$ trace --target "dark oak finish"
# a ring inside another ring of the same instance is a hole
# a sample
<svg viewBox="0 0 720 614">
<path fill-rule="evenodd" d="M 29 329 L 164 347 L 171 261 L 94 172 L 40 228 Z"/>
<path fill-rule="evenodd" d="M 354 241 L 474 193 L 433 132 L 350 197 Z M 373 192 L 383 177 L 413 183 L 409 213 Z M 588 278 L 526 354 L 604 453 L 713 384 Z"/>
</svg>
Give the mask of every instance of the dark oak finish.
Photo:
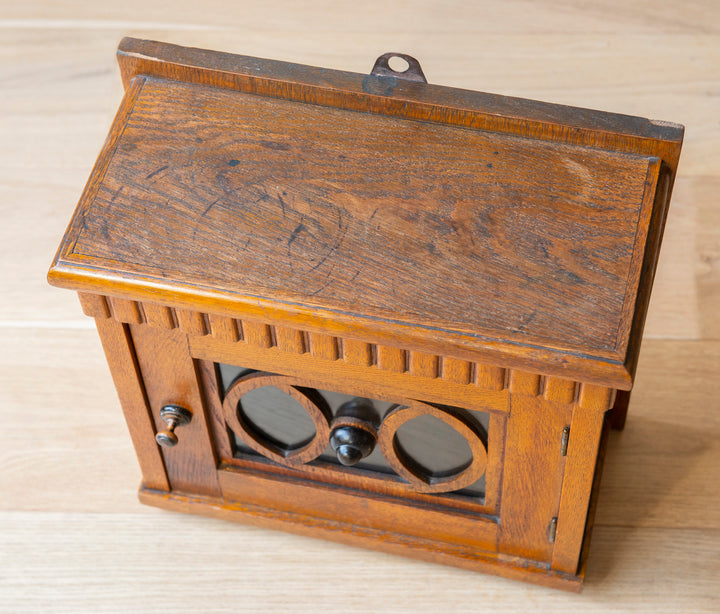
<svg viewBox="0 0 720 614">
<path fill-rule="evenodd" d="M 394 73 L 382 56 L 369 76 L 124 38 L 117 53 L 127 92 L 48 276 L 51 283 L 79 291 L 83 312 L 95 318 L 143 473 L 141 500 L 153 505 L 257 523 L 573 590 L 581 586 L 608 424 L 623 426 L 683 133 L 676 124 L 429 85 L 413 57 L 407 74 Z M 422 417 L 452 429 L 469 451 L 467 463 L 432 472 L 404 447 L 403 425 Z M 242 401 L 268 386 L 307 414 L 315 434 L 286 445 L 258 428 Z M 220 364 L 245 369 L 233 382 L 221 381 Z M 346 395 L 335 415 L 321 394 Z M 374 398 L 387 411 L 359 411 Z M 363 465 L 380 454 L 385 465 Z"/>
</svg>

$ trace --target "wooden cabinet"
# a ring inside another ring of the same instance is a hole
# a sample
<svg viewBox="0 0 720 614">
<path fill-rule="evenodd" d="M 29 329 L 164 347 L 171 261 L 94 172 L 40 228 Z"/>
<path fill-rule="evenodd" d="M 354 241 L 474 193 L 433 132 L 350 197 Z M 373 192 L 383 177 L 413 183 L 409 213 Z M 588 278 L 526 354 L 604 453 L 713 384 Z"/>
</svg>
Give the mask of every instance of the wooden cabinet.
<svg viewBox="0 0 720 614">
<path fill-rule="evenodd" d="M 672 124 L 429 85 L 412 57 L 405 74 L 391 70 L 384 55 L 367 76 L 125 38 L 117 52 L 127 93 L 49 274 L 51 283 L 78 291 L 85 314 L 95 318 L 143 473 L 141 501 L 157 506 L 255 523 L 570 589 L 581 586 L 608 421 L 622 427 L 634 375 L 651 284 L 682 139 L 682 127 Z"/>
</svg>

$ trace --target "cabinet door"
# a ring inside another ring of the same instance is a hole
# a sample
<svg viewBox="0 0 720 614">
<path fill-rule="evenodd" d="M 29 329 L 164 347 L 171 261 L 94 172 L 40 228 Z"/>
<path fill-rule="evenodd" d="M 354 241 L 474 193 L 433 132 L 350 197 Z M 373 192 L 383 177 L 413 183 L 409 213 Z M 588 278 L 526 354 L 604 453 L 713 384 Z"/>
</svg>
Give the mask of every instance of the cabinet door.
<svg viewBox="0 0 720 614">
<path fill-rule="evenodd" d="M 205 357 L 198 362 L 212 436 L 219 462 L 219 482 L 226 502 L 257 505 L 256 513 L 272 510 L 295 515 L 295 521 L 309 525 L 337 523 L 348 531 L 380 531 L 398 540 L 411 538 L 430 539 L 487 552 L 496 551 L 497 519 L 493 512 L 498 497 L 496 471 L 488 472 L 488 466 L 496 467 L 504 435 L 503 419 L 486 412 L 451 407 L 406 397 L 402 392 L 371 391 L 358 382 L 326 379 L 313 373 L 303 377 L 278 373 L 283 367 L 278 361 L 275 373 L 255 369 L 251 356 L 246 356 L 243 365 L 223 363 Z M 365 419 L 376 426 L 378 443 L 369 455 L 346 467 L 330 444 L 330 431 L 347 417 L 347 411 L 361 405 L 370 415 Z"/>
</svg>

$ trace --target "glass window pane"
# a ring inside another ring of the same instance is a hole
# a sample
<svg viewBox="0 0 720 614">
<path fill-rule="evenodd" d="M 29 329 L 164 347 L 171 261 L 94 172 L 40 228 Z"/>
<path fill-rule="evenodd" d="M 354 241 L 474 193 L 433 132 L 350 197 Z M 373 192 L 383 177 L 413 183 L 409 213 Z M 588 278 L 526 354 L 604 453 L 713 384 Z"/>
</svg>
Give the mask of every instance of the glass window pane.
<svg viewBox="0 0 720 614">
<path fill-rule="evenodd" d="M 315 435 L 315 426 L 310 416 L 299 402 L 275 386 L 263 386 L 245 393 L 238 404 L 240 412 L 246 425 L 266 438 L 279 447 L 290 450 L 307 444 Z"/>
<path fill-rule="evenodd" d="M 471 450 L 463 436 L 443 421 L 433 416 L 425 415 L 408 421 L 398 429 L 395 440 L 400 452 L 412 460 L 424 475 L 440 477 L 453 474 L 469 465 L 472 460 Z M 292 449 L 307 444 L 315 434 L 315 428 L 311 418 L 298 402 L 274 386 L 264 386 L 252 390 L 241 398 L 239 408 L 246 422 L 251 424 L 258 432 L 281 448 Z M 377 445 L 370 455 L 358 462 L 352 467 L 365 472 L 396 475 Z M 222 389 L 224 394 L 235 380 L 255 370 L 218 363 Z M 318 389 L 318 393 L 324 398 L 334 417 L 343 405 L 358 398 L 354 395 L 333 391 Z M 485 481 L 484 475 L 475 483 L 461 490 L 436 495 L 470 497 L 480 502 L 484 499 Z M 378 424 L 395 403 L 373 399 L 363 399 L 376 412 Z M 332 448 L 328 446 L 324 453 L 310 464 L 316 464 L 341 466 Z M 240 456 L 260 457 L 238 438 L 234 437 L 236 454 Z M 468 413 L 487 431 L 489 424 L 489 413 L 462 409 Z"/>
</svg>

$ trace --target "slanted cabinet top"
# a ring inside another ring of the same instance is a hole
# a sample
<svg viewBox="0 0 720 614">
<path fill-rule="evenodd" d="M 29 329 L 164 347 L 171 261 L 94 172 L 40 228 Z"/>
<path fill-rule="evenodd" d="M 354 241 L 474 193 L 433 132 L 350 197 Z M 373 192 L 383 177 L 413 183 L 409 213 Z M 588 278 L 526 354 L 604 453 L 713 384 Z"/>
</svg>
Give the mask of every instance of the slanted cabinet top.
<svg viewBox="0 0 720 614">
<path fill-rule="evenodd" d="M 631 384 L 660 238 L 682 138 L 681 127 L 641 119 L 438 87 L 389 75 L 357 75 L 125 38 L 118 53 L 128 91 L 49 276 L 52 283 L 81 290 L 189 306 L 240 317 L 259 317 L 311 330 L 323 330 L 465 358 L 627 388 Z"/>
</svg>

